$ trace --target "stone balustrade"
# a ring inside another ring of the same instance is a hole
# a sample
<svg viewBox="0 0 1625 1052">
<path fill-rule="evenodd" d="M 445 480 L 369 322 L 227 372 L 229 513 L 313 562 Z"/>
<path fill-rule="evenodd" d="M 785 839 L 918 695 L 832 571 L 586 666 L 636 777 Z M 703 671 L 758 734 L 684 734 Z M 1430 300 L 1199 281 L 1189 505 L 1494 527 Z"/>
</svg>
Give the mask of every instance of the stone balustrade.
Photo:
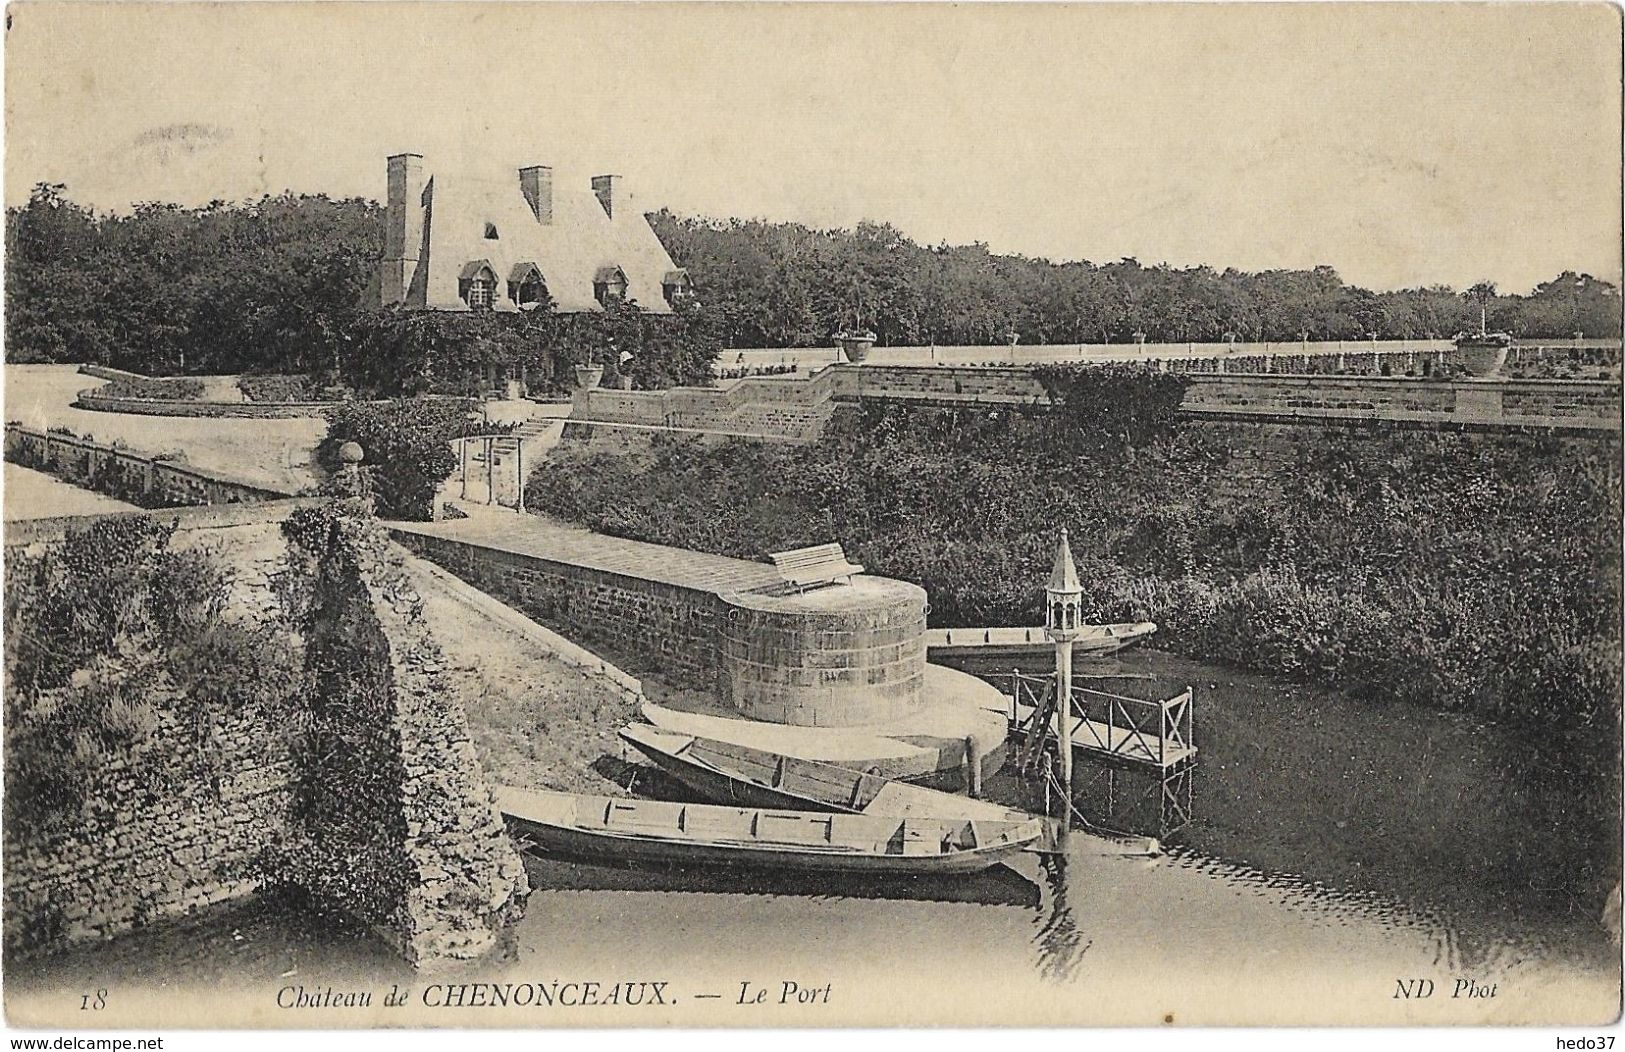
<svg viewBox="0 0 1625 1052">
<path fill-rule="evenodd" d="M 1304 423 L 1384 422 L 1400 426 L 1468 426 L 1478 428 L 1548 428 L 1568 432 L 1619 432 L 1622 399 L 1618 383 L 1600 380 L 1472 379 L 1407 376 L 1207 372 L 1192 374 L 1183 411 L 1204 418 L 1289 419 Z M 750 377 L 712 388 L 679 388 L 662 391 L 584 391 L 576 395 L 570 425 L 664 428 L 786 441 L 815 442 L 839 402 L 890 401 L 951 407 L 982 405 L 1046 405 L 1049 399 L 1033 368 L 1025 366 L 865 365 L 831 365 L 808 377 Z"/>
</svg>

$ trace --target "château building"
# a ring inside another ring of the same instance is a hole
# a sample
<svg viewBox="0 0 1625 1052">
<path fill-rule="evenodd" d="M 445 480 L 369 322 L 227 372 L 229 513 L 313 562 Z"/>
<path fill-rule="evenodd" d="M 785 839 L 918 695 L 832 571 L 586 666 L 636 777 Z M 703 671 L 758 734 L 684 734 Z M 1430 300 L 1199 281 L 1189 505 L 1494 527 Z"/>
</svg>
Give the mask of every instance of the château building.
<svg viewBox="0 0 1625 1052">
<path fill-rule="evenodd" d="M 601 312 L 610 297 L 633 300 L 648 313 L 669 313 L 673 302 L 691 291 L 687 273 L 675 266 L 642 212 L 633 205 L 620 176 L 602 174 L 580 184 L 556 182 L 552 168 L 541 166 L 479 174 L 431 169 L 419 154 L 389 156 L 386 240 L 376 287 L 379 305 L 445 311 L 524 311 L 550 299 L 555 313 Z"/>
</svg>

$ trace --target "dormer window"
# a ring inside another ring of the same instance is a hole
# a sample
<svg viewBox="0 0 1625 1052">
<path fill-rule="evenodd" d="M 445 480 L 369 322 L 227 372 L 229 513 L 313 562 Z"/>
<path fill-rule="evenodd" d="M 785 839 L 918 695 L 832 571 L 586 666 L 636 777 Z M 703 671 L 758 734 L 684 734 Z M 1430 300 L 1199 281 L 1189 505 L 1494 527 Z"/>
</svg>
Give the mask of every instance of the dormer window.
<svg viewBox="0 0 1625 1052">
<path fill-rule="evenodd" d="M 693 295 L 693 284 L 685 269 L 679 268 L 666 272 L 662 280 L 662 289 L 666 302 L 670 305 L 674 306 L 679 302 Z"/>
<path fill-rule="evenodd" d="M 598 268 L 594 280 L 594 297 L 602 305 L 606 305 L 610 299 L 620 300 L 625 298 L 628 290 L 628 282 L 624 272 L 618 265 L 609 265 Z"/>
<path fill-rule="evenodd" d="M 496 274 L 489 261 L 479 260 L 465 264 L 459 277 L 459 295 L 471 310 L 480 311 L 493 309 L 497 282 Z"/>
<path fill-rule="evenodd" d="M 484 238 L 490 240 L 497 240 L 499 236 L 497 229 L 494 223 L 490 222 L 486 222 L 484 226 Z"/>
<path fill-rule="evenodd" d="M 538 267 L 532 262 L 516 264 L 510 273 L 507 284 L 509 299 L 522 309 L 534 308 L 543 302 L 547 295 L 546 284 Z"/>
</svg>

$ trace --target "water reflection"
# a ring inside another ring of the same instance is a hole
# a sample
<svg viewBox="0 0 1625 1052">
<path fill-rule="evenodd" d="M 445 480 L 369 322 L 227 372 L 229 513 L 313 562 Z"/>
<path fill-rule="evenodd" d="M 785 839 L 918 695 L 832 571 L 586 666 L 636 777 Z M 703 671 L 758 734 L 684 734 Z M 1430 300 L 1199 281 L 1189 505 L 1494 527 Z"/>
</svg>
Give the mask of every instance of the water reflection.
<svg viewBox="0 0 1625 1052">
<path fill-rule="evenodd" d="M 1202 755 L 1196 820 L 1156 861 L 1124 858 L 1104 841 L 1074 833 L 1066 857 L 1025 856 L 975 876 L 926 878 L 663 867 L 626 868 L 526 855 L 533 893 L 528 917 L 516 931 L 518 961 L 660 959 L 735 961 L 754 953 L 861 962 L 926 975 L 941 960 L 1041 981 L 1059 996 L 1125 974 L 1176 983 L 1221 958 L 1303 963 L 1347 955 L 1393 967 L 1493 979 L 1559 959 L 1617 976 L 1617 960 L 1581 884 L 1558 872 L 1589 858 L 1573 845 L 1596 832 L 1565 813 L 1561 796 L 1542 801 L 1502 776 L 1506 758 L 1492 731 L 1436 714 L 1396 709 L 1373 721 L 1369 705 L 1158 655 L 1125 658 L 1120 675 L 1154 676 L 1156 683 L 1123 684 L 1124 692 L 1151 694 L 1197 684 Z M 210 984 L 235 975 L 270 983 L 327 974 L 392 974 L 399 962 L 368 938 L 267 902 L 204 926 L 176 925 L 57 960 L 46 969 L 163 982 L 184 974 Z M 604 757 L 597 770 L 640 796 L 686 799 L 688 790 L 655 769 Z M 988 795 L 1011 806 L 1043 806 L 1007 772 L 988 780 Z"/>
<path fill-rule="evenodd" d="M 1137 696 L 1166 696 L 1194 686 L 1198 745 L 1194 822 L 1178 834 L 1169 864 L 1216 876 L 1236 887 L 1276 893 L 1283 907 L 1341 927 L 1363 920 L 1433 939 L 1441 960 L 1462 968 L 1487 966 L 1521 954 L 1541 953 L 1594 963 L 1614 957 L 1599 920 L 1605 897 L 1619 876 L 1618 792 L 1606 805 L 1578 806 L 1574 798 L 1584 787 L 1523 777 L 1530 759 L 1516 733 L 1461 717 L 1261 676 L 1148 650 L 1136 650 L 1078 668 L 1101 689 Z M 1010 670 L 966 667 L 998 684 Z M 1042 661 L 1025 671 L 1045 672 Z"/>
<path fill-rule="evenodd" d="M 1039 917 L 1038 929 L 1034 937 L 1040 974 L 1046 979 L 1057 982 L 1069 982 L 1075 977 L 1085 955 L 1094 942 L 1079 927 L 1071 905 L 1071 884 L 1068 878 L 1068 858 L 1064 855 L 1044 855 L 1040 863 L 1046 895 Z"/>
</svg>

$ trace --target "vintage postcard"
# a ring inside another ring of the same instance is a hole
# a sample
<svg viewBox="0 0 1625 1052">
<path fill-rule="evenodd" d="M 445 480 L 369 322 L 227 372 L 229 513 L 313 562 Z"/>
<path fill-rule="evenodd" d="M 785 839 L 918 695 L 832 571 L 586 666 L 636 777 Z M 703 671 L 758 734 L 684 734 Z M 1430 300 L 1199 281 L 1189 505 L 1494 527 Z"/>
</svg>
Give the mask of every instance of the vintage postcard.
<svg viewBox="0 0 1625 1052">
<path fill-rule="evenodd" d="M 16 1033 L 208 1029 L 1399 1026 L 1612 1026 L 1621 1007 L 1621 8 L 1605 4 L 17 3 L 5 9 L 3 1011 Z"/>
</svg>

